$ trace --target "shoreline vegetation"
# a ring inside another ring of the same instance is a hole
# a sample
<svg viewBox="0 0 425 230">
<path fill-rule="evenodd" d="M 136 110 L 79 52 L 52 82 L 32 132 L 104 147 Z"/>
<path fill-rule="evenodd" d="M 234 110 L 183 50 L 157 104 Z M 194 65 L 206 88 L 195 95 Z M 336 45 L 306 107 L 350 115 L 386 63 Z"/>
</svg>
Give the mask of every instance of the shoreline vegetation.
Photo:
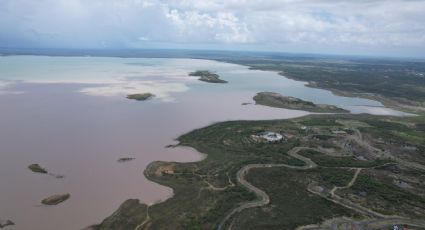
<svg viewBox="0 0 425 230">
<path fill-rule="evenodd" d="M 423 61 L 407 60 L 399 61 L 374 58 L 358 58 L 340 57 L 337 59 L 334 57 L 284 56 L 266 56 L 262 57 L 252 57 L 248 58 L 241 56 L 232 58 L 222 57 L 213 57 L 212 59 L 229 63 L 244 65 L 254 70 L 272 71 L 276 72 L 280 75 L 293 80 L 306 82 L 307 87 L 322 89 L 331 91 L 334 95 L 349 97 L 357 97 L 374 100 L 381 102 L 384 106 L 409 113 L 425 113 L 425 93 L 424 78 L 425 70 Z"/>
<path fill-rule="evenodd" d="M 121 230 L 134 229 L 138 229 L 142 230 L 144 228 L 138 228 L 148 217 L 148 206 L 142 203 L 137 199 L 128 199 L 120 205 L 120 206 L 114 214 L 107 218 L 103 220 L 100 224 L 91 226 L 82 230 Z"/>
<path fill-rule="evenodd" d="M 331 115 L 310 115 L 305 117 L 286 120 L 262 121 L 242 121 L 222 122 L 192 131 L 179 137 L 180 146 L 189 146 L 208 155 L 203 161 L 186 163 L 166 162 L 151 162 L 143 173 L 150 180 L 173 189 L 175 195 L 163 202 L 148 206 L 133 199 L 126 200 L 115 213 L 91 229 L 215 229 L 225 215 L 246 202 L 255 201 L 259 198 L 238 183 L 237 171 L 250 164 L 286 164 L 300 167 L 304 163 L 288 155 L 290 150 L 299 146 L 313 148 L 317 151 L 306 151 L 299 154 L 317 163 L 318 167 L 304 171 L 279 168 L 264 168 L 254 169 L 246 175 L 246 181 L 264 191 L 270 198 L 271 203 L 247 209 L 236 215 L 227 223 L 234 229 L 263 229 L 269 227 L 309 229 L 327 225 L 360 223 L 377 227 L 376 223 L 383 221 L 379 228 L 387 228 L 395 224 L 425 228 L 423 221 L 415 225 L 399 216 L 404 216 L 411 220 L 425 220 L 425 199 L 417 194 L 424 194 L 425 183 L 421 178 L 425 169 L 425 158 L 422 154 L 425 150 L 425 107 L 423 79 L 424 65 L 408 61 L 406 67 L 397 61 L 353 59 L 338 60 L 314 58 L 290 57 L 239 59 L 231 60 L 226 57 L 210 57 L 210 59 L 248 66 L 252 69 L 276 71 L 281 75 L 294 80 L 307 82 L 309 87 L 326 89 L 338 95 L 367 98 L 380 101 L 386 106 L 404 111 L 421 113 L 415 117 L 399 117 L 343 114 Z M 255 143 L 248 136 L 264 130 L 270 130 L 282 133 L 289 140 L 278 144 Z M 357 212 L 350 203 L 357 203 L 357 208 L 381 215 L 384 219 L 375 219 L 365 213 Z"/>
<path fill-rule="evenodd" d="M 205 70 L 196 70 L 198 71 L 191 72 L 190 71 L 189 76 L 195 76 L 200 78 L 198 80 L 210 83 L 228 83 L 227 81 L 220 79 L 220 77 L 218 74 L 210 72 L 211 71 Z"/>
<path fill-rule="evenodd" d="M 272 92 L 260 92 L 253 98 L 256 103 L 257 104 L 266 106 L 296 110 L 301 110 L 310 112 L 321 113 L 348 113 L 349 111 L 332 105 L 320 104 L 315 104 L 309 101 L 305 101 L 294 97 L 284 96 L 280 94 Z"/>
<path fill-rule="evenodd" d="M 130 99 L 140 101 L 145 101 L 153 98 L 155 95 L 151 93 L 141 93 L 137 94 L 133 94 L 127 95 L 127 99 Z"/>
<path fill-rule="evenodd" d="M 285 229 L 294 229 L 300 226 L 342 221 L 348 225 L 361 220 L 367 225 L 367 218 L 385 227 L 404 222 L 408 226 L 418 226 L 425 227 L 425 223 L 418 220 L 425 218 L 425 200 L 418 195 L 425 184 L 414 178 L 425 170 L 425 158 L 419 153 L 425 149 L 425 135 L 421 125 L 411 128 L 407 125 L 425 123 L 425 117 L 397 117 L 375 116 L 363 114 L 321 114 L 286 120 L 256 121 L 232 121 L 217 123 L 204 128 L 194 130 L 177 138 L 180 146 L 188 146 L 208 155 L 203 161 L 186 163 L 168 162 L 151 162 L 143 174 L 150 180 L 173 189 L 175 195 L 163 202 L 146 207 L 138 202 L 132 201 L 107 218 L 108 224 L 102 223 L 91 229 L 105 229 L 115 223 L 122 223 L 118 229 L 215 229 L 220 225 L 225 229 L 231 225 L 233 229 L 261 229 L 277 227 Z M 279 132 L 287 138 L 283 143 L 260 143 L 249 137 L 254 134 L 265 130 Z M 262 166 L 244 174 L 246 181 L 256 188 L 248 190 L 241 180 L 240 169 L 253 164 Z M 400 182 L 394 183 L 394 175 L 408 185 L 408 189 L 399 187 Z M 133 210 L 141 210 L 131 215 L 138 220 L 122 222 Z M 305 162 L 311 162 L 317 167 L 308 167 Z M 299 156 L 292 156 L 296 150 L 305 150 L 299 152 Z M 307 170 L 296 170 L 304 165 Z M 285 183 L 273 183 L 273 181 L 285 181 Z M 264 202 L 265 193 L 269 199 Z M 395 220 L 394 216 L 402 217 Z M 274 168 L 282 165 L 286 167 Z"/>
<path fill-rule="evenodd" d="M 128 209 L 121 209 L 106 219 L 111 223 L 117 223 L 126 216 L 125 210 L 140 209 L 138 222 L 131 221 L 121 224 L 119 229 L 215 229 L 219 226 L 235 229 L 260 229 L 277 227 L 281 229 L 308 229 L 312 227 L 327 227 L 337 224 L 351 225 L 357 221 L 372 229 L 388 228 L 396 224 L 425 228 L 425 223 L 420 220 L 425 218 L 425 200 L 419 194 L 425 193 L 425 183 L 417 179 L 425 169 L 425 157 L 419 154 L 425 150 L 425 120 L 422 96 L 414 97 L 420 91 L 416 90 L 406 97 L 381 89 L 374 93 L 373 87 L 386 87 L 373 82 L 367 83 L 370 79 L 352 77 L 353 71 L 358 70 L 363 75 L 362 63 L 353 66 L 342 64 L 343 69 L 338 69 L 338 63 L 299 59 L 301 63 L 291 62 L 286 66 L 278 60 L 234 60 L 211 58 L 216 60 L 249 66 L 253 69 L 276 71 L 288 78 L 307 82 L 309 87 L 327 89 L 338 95 L 375 99 L 390 107 L 404 111 L 421 113 L 415 117 L 374 116 L 363 114 L 349 114 L 341 108 L 322 106 L 298 99 L 265 92 L 256 95 L 256 103 L 275 107 L 308 110 L 341 114 L 310 115 L 305 117 L 285 120 L 259 121 L 225 121 L 194 130 L 177 138 L 180 146 L 189 146 L 208 155 L 203 161 L 186 163 L 166 162 L 151 162 L 143 173 L 150 180 L 173 189 L 175 195 L 163 202 L 148 207 L 133 201 Z M 269 166 L 283 165 L 302 167 L 306 163 L 289 155 L 294 148 L 309 148 L 299 155 L 318 165 L 305 171 L 286 168 L 261 167 L 243 175 L 254 189 L 246 189 L 238 178 L 239 170 L 253 164 Z M 249 136 L 265 130 L 278 132 L 286 137 L 286 141 L 278 144 L 257 143 Z M 346 79 L 341 78 L 329 79 L 326 75 L 328 70 L 330 76 L 348 74 Z M 262 198 L 257 195 L 261 193 L 271 198 L 257 207 Z M 384 84 L 398 82 L 398 77 L 390 76 Z M 310 71 L 319 69 L 318 63 L 325 65 L 319 74 Z M 107 229 L 103 222 L 92 229 Z M 376 70 L 366 66 L 370 71 L 383 73 L 381 66 Z M 233 215 L 232 211 L 242 207 L 248 207 L 240 211 Z M 402 86 L 396 83 L 390 90 Z M 408 78 L 408 84 L 412 85 L 414 81 Z M 345 73 L 344 68 L 353 69 Z M 366 88 L 358 88 L 364 83 Z M 273 181 L 285 181 L 277 184 Z M 311 69 L 306 64 L 314 65 Z M 230 214 L 229 219 L 222 219 Z"/>
</svg>

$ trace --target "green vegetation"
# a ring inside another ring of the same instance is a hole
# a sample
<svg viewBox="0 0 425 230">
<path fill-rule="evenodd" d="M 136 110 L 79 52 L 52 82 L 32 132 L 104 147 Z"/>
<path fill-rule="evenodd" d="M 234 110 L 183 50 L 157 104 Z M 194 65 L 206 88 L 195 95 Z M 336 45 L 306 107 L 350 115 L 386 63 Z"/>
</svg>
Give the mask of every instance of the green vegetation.
<svg viewBox="0 0 425 230">
<path fill-rule="evenodd" d="M 327 127 L 332 128 L 339 127 L 343 127 L 343 125 L 337 122 L 336 121 L 334 117 L 326 116 L 308 116 L 301 120 L 300 121 L 301 124 L 310 127 L 318 126 L 321 127 Z"/>
<path fill-rule="evenodd" d="M 260 162 L 278 162 L 302 165 L 302 162 L 288 156 L 285 152 L 299 144 L 296 139 L 284 143 L 274 144 L 257 143 L 249 137 L 259 130 L 267 129 L 271 124 L 258 122 L 259 127 L 250 127 L 249 122 L 225 122 L 202 129 L 195 130 L 178 138 L 181 144 L 193 147 L 201 152 L 208 153 L 208 157 L 204 161 L 193 163 L 172 163 L 159 162 L 151 165 L 146 171 L 147 177 L 156 182 L 174 188 L 175 196 L 163 203 L 157 204 L 150 208 L 150 212 L 152 219 L 152 228 L 163 229 L 212 229 L 216 227 L 223 215 L 243 201 L 254 200 L 255 196 L 236 184 L 234 176 L 238 170 L 246 164 Z M 173 167 L 174 173 L 157 176 L 156 172 L 161 167 Z M 217 189 L 209 187 L 208 183 L 212 185 Z"/>
<path fill-rule="evenodd" d="M 214 229 L 225 214 L 242 202 L 255 199 L 255 196 L 236 184 L 234 176 L 241 167 L 250 163 L 262 163 L 275 162 L 302 165 L 299 161 L 288 156 L 286 152 L 296 146 L 308 144 L 310 137 L 300 132 L 299 126 L 307 124 L 317 130 L 328 130 L 334 126 L 345 128 L 344 124 L 351 125 L 353 119 L 357 118 L 359 123 L 364 123 L 374 128 L 372 120 L 381 118 L 364 115 L 337 115 L 332 116 L 311 116 L 290 120 L 268 121 L 243 121 L 218 123 L 208 127 L 195 130 L 178 138 L 181 144 L 193 147 L 209 155 L 204 161 L 192 163 L 175 163 L 157 162 L 151 165 L 145 172 L 148 178 L 161 184 L 172 187 L 175 192 L 175 196 L 167 201 L 155 205 L 150 208 L 150 227 L 161 229 Z M 321 167 L 306 171 L 300 171 L 281 168 L 259 169 L 249 173 L 247 179 L 256 186 L 265 191 L 270 197 L 271 203 L 265 207 L 248 209 L 236 216 L 233 225 L 233 229 L 259 229 L 266 228 L 270 229 L 279 228 L 292 229 L 297 226 L 319 222 L 326 219 L 338 216 L 349 216 L 354 215 L 351 211 L 309 193 L 306 188 L 311 181 L 316 181 L 325 187 L 344 186 L 350 181 L 353 175 L 353 170 L 327 167 L 352 167 L 371 168 L 385 164 L 387 160 L 361 161 L 357 160 L 352 157 L 332 157 L 319 152 L 306 150 L 302 154 L 316 162 Z M 282 131 L 286 136 L 295 136 L 286 142 L 275 144 L 256 143 L 249 136 L 262 130 Z M 384 199 L 390 200 L 411 196 L 399 188 L 395 194 L 383 195 Z M 359 186 L 369 193 L 371 188 L 364 189 L 362 180 L 352 188 L 358 190 Z M 335 139 L 319 132 L 310 136 L 319 135 L 327 136 L 323 141 Z M 161 168 L 172 169 L 172 173 L 161 173 Z M 398 128 L 398 125 L 385 125 L 391 127 Z M 377 189 L 376 194 L 384 192 Z M 375 185 L 371 183 L 372 188 L 376 190 Z M 375 210 L 380 208 L 371 205 Z"/>
<path fill-rule="evenodd" d="M 351 179 L 353 173 L 347 173 L 341 170 L 335 169 L 318 169 L 311 171 L 300 171 L 283 168 L 273 168 L 269 169 L 256 169 L 250 172 L 247 179 L 268 194 L 272 194 L 270 204 L 261 208 L 248 209 L 237 216 L 232 229 L 295 229 L 299 226 L 305 225 L 309 223 L 318 223 L 324 220 L 339 216 L 352 216 L 353 212 L 349 210 L 317 196 L 311 195 L 306 189 L 309 180 L 310 180 L 318 175 L 325 174 L 322 178 L 330 183 L 337 181 L 338 185 L 346 183 Z M 342 175 L 343 179 L 335 180 L 335 178 Z"/>
<path fill-rule="evenodd" d="M 408 191 L 402 189 L 392 184 L 385 183 L 385 180 L 378 180 L 370 175 L 360 175 L 353 187 L 351 189 L 351 193 L 358 194 L 362 193 L 366 194 L 366 205 L 373 206 L 375 210 L 388 214 L 392 214 L 405 213 L 410 215 L 410 216 L 418 218 L 418 217 L 425 218 L 425 197 L 421 195 L 415 194 Z"/>
<path fill-rule="evenodd" d="M 423 61 L 409 60 L 391 60 L 333 57 L 304 57 L 293 55 L 267 54 L 248 54 L 224 56 L 217 54 L 200 55 L 195 57 L 212 59 L 250 66 L 255 69 L 276 71 L 287 77 L 308 82 L 311 87 L 329 89 L 338 94 L 376 99 L 389 106 L 421 114 L 414 117 L 393 117 L 358 114 L 317 115 L 288 120 L 223 122 L 192 131 L 179 138 L 180 145 L 189 146 L 208 155 L 204 161 L 190 163 L 154 162 L 145 171 L 146 178 L 174 189 L 175 196 L 166 201 L 149 207 L 148 225 L 152 229 L 215 229 L 224 216 L 242 203 L 255 200 L 256 196 L 237 183 L 236 172 L 247 164 L 270 163 L 277 164 L 282 163 L 300 166 L 303 162 L 288 155 L 288 151 L 298 146 L 316 150 L 306 150 L 300 154 L 314 161 L 319 167 L 304 170 L 288 169 L 283 167 L 254 169 L 245 176 L 248 181 L 269 195 L 270 203 L 262 207 L 246 209 L 232 217 L 232 229 L 293 229 L 302 225 L 313 224 L 329 218 L 356 215 L 353 211 L 324 199 L 332 196 L 331 191 L 354 203 L 383 214 L 395 214 L 414 219 L 423 219 L 425 214 L 425 183 L 422 170 L 410 168 L 412 162 L 420 165 L 425 163 L 425 84 L 424 80 L 425 66 Z M 274 95 L 258 95 L 254 99 L 258 104 L 317 112 L 345 113 L 338 108 L 332 108 L 297 99 Z M 146 220 L 144 208 L 130 215 L 141 217 L 136 221 L 125 222 L 120 214 L 108 217 L 109 226 L 133 229 Z M 265 130 L 282 133 L 288 141 L 273 144 L 261 143 L 252 140 L 251 135 Z M 196 71 L 188 75 L 200 77 L 201 82 L 225 83 L 218 75 L 207 71 Z M 393 184 L 394 177 L 408 181 L 410 188 L 400 188 Z M 318 194 L 306 189 L 310 185 L 317 185 Z M 132 207 L 121 207 L 119 213 Z M 337 135 L 331 131 L 347 131 Z M 336 186 L 343 187 L 337 190 L 330 190 Z"/>
<path fill-rule="evenodd" d="M 382 159 L 378 159 L 371 161 L 357 160 L 354 156 L 348 157 L 339 157 L 327 156 L 317 151 L 311 150 L 306 150 L 301 153 L 300 154 L 311 159 L 312 160 L 320 166 L 329 167 L 348 167 L 365 168 L 369 168 L 379 166 L 391 162 L 390 160 Z"/>
<path fill-rule="evenodd" d="M 36 173 L 47 174 L 48 172 L 47 170 L 43 168 L 38 164 L 32 164 L 27 167 L 31 170 L 31 171 Z"/>
<path fill-rule="evenodd" d="M 144 204 L 140 204 L 138 199 L 129 199 L 122 204 L 114 214 L 104 220 L 101 224 L 97 225 L 91 227 L 91 229 L 96 230 L 121 230 L 134 229 L 145 221 L 147 217 L 148 206 Z"/>
<path fill-rule="evenodd" d="M 299 110 L 303 110 L 311 112 L 324 113 L 346 113 L 350 111 L 345 110 L 332 105 L 319 104 L 315 104 L 309 101 L 305 101 L 297 98 L 284 96 L 280 94 L 271 92 L 260 92 L 253 98 L 257 105 L 258 104 L 273 107 L 290 109 Z"/>
<path fill-rule="evenodd" d="M 391 124 L 385 124 L 385 133 L 394 131 L 412 133 L 410 129 L 400 129 L 399 125 L 406 121 L 411 127 L 416 127 L 413 122 L 422 121 L 418 118 L 398 118 L 363 115 L 342 114 L 338 115 L 315 115 L 289 120 L 255 121 L 235 121 L 219 123 L 187 133 L 179 138 L 180 145 L 189 146 L 208 155 L 204 161 L 189 163 L 163 162 L 154 162 L 146 169 L 145 174 L 149 179 L 166 186 L 173 188 L 175 195 L 166 201 L 149 207 L 149 226 L 153 229 L 214 229 L 229 211 L 237 207 L 243 202 L 255 200 L 255 196 L 236 182 L 236 172 L 245 165 L 256 163 L 283 163 L 301 166 L 303 162 L 289 156 L 287 152 L 297 146 L 308 146 L 313 149 L 317 142 L 322 145 L 326 144 L 331 148 L 338 149 L 338 143 L 344 143 L 357 134 L 333 135 L 329 130 L 338 129 L 350 129 L 355 123 L 369 143 L 376 143 L 379 138 L 379 132 L 384 120 Z M 352 211 L 332 203 L 307 191 L 308 185 L 313 182 L 328 190 L 336 186 L 346 186 L 351 180 L 354 174 L 353 168 L 363 168 L 373 173 L 390 170 L 387 157 L 380 158 L 379 153 L 365 149 L 356 150 L 354 145 L 350 156 L 332 156 L 316 151 L 306 150 L 300 153 L 317 163 L 320 167 L 307 170 L 298 170 L 283 168 L 271 168 L 255 169 L 247 175 L 247 180 L 255 186 L 265 191 L 270 196 L 270 204 L 260 208 L 246 209 L 232 218 L 234 229 L 252 229 L 277 228 L 292 229 L 297 226 L 316 223 L 329 218 L 355 215 Z M 250 136 L 264 130 L 279 132 L 288 137 L 285 142 L 271 144 L 256 142 Z M 389 202 L 393 199 L 410 196 L 410 192 L 398 188 L 396 195 L 383 196 L 381 203 Z M 370 154 L 375 160 L 357 160 L 355 152 Z M 374 203 L 367 203 L 366 206 L 376 210 L 382 210 Z M 363 183 L 361 178 L 359 184 L 355 183 L 356 194 Z M 415 138 L 420 138 L 420 129 L 414 130 Z M 413 207 L 410 202 L 406 202 L 405 208 Z M 301 126 L 307 126 L 309 130 L 301 130 Z M 373 129 L 375 133 L 370 133 L 368 129 Z M 376 189 L 376 194 L 384 192 Z M 393 146 L 388 144 L 388 148 Z"/>
<path fill-rule="evenodd" d="M 202 81 L 212 83 L 226 83 L 228 82 L 219 78 L 221 77 L 217 74 L 211 72 L 207 70 L 197 70 L 197 71 L 189 73 L 189 76 L 195 76 L 200 77 L 199 80 Z"/>
<path fill-rule="evenodd" d="M 149 93 L 141 93 L 139 94 L 132 94 L 126 96 L 128 97 L 126 98 L 135 100 L 140 101 L 144 101 L 152 98 L 156 95 Z"/>
<path fill-rule="evenodd" d="M 351 96 L 358 96 L 376 99 L 387 105 L 397 107 L 402 107 L 407 110 L 416 110 L 424 111 L 425 103 L 425 66 L 423 60 L 388 60 L 373 58 L 360 58 L 346 57 L 294 56 L 281 54 L 283 55 L 245 56 L 241 56 L 228 58 L 224 57 L 218 57 L 213 59 L 238 64 L 247 65 L 254 69 L 276 71 L 285 76 L 297 80 L 309 82 L 309 86 L 317 88 L 322 88 L 329 89 L 336 93 Z M 409 107 L 414 105 L 416 108 Z"/>
<path fill-rule="evenodd" d="M 351 169 L 343 168 L 334 168 L 320 167 L 317 169 L 311 170 L 310 174 L 316 177 L 319 182 L 319 184 L 324 185 L 330 188 L 334 186 L 344 186 L 348 184 L 352 178 L 353 177 L 353 173 Z"/>
</svg>

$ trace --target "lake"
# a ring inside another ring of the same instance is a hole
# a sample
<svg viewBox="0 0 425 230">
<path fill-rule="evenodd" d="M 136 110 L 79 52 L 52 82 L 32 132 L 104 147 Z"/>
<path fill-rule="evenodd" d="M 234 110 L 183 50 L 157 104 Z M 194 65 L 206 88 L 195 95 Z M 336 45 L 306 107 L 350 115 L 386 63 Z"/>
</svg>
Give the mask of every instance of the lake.
<svg viewBox="0 0 425 230">
<path fill-rule="evenodd" d="M 165 200 L 173 194 L 171 189 L 148 181 L 143 175 L 143 171 L 150 162 L 159 160 L 184 162 L 201 160 L 204 156 L 191 148 L 164 148 L 170 144 L 175 144 L 179 135 L 215 122 L 230 120 L 284 119 L 303 116 L 308 112 L 272 108 L 250 104 L 254 95 L 261 91 L 271 91 L 315 102 L 336 105 L 356 113 L 361 113 L 402 115 L 402 113 L 383 107 L 381 103 L 365 99 L 336 96 L 326 90 L 309 88 L 302 82 L 294 81 L 269 71 L 251 70 L 245 66 L 198 59 L 171 59 L 84 57 L 10 56 L 2 56 L 0 62 L 0 219 L 10 219 L 17 224 L 6 229 L 35 229 L 54 230 L 80 229 L 99 222 L 116 210 L 121 203 L 129 198 L 136 198 L 148 204 Z M 196 77 L 189 77 L 188 73 L 197 70 L 209 70 L 217 72 L 229 84 L 214 84 L 198 81 Z M 70 199 L 56 206 L 45 206 L 40 204 L 41 199 L 57 193 L 71 193 Z M 126 99 L 126 94 L 150 92 L 157 96 L 152 100 L 140 102 Z M 54 175 L 33 174 L 27 167 L 33 163 L 38 163 Z M 135 157 L 133 161 L 118 163 L 118 159 L 124 157 Z M 54 176 L 63 175 L 63 179 Z"/>
</svg>

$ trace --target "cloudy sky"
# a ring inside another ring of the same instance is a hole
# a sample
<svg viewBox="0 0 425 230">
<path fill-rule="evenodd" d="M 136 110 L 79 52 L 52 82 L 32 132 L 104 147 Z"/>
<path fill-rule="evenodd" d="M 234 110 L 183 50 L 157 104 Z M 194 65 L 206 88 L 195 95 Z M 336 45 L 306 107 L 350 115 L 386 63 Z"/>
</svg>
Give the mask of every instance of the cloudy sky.
<svg viewBox="0 0 425 230">
<path fill-rule="evenodd" d="M 57 48 L 173 48 L 243 50 L 258 50 L 288 52 L 344 54 L 360 54 L 384 56 L 408 56 L 425 57 L 425 0 L 262 0 L 94 0 L 0 0 L 0 47 L 30 48 L 34 47 Z"/>
</svg>

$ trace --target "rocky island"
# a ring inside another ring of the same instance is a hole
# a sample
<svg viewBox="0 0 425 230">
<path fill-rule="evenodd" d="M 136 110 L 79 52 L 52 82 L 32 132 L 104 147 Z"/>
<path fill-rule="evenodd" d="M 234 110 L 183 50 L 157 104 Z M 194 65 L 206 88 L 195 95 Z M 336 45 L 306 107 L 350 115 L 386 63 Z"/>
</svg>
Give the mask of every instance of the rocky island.
<svg viewBox="0 0 425 230">
<path fill-rule="evenodd" d="M 59 194 L 53 195 L 42 200 L 41 203 L 45 205 L 56 205 L 65 201 L 70 198 L 70 194 L 68 193 L 64 194 Z"/>
<path fill-rule="evenodd" d="M 139 101 L 143 101 L 148 100 L 154 97 L 155 95 L 151 93 L 141 93 L 137 94 L 132 94 L 126 96 L 128 97 L 126 98 L 135 100 Z"/>
<path fill-rule="evenodd" d="M 332 105 L 320 104 L 315 104 L 309 101 L 305 101 L 298 98 L 286 96 L 277 93 L 271 92 L 260 92 L 253 98 L 256 104 L 268 106 L 272 107 L 289 109 L 298 110 L 302 110 L 310 112 L 323 113 L 348 113 L 349 111 Z"/>
<path fill-rule="evenodd" d="M 0 228 L 4 228 L 8 226 L 15 225 L 14 222 L 13 222 L 10 220 L 4 220 L 0 219 Z"/>
<path fill-rule="evenodd" d="M 118 163 L 122 163 L 134 160 L 136 158 L 130 157 L 121 157 L 123 158 L 119 158 L 117 161 Z"/>
<path fill-rule="evenodd" d="M 27 167 L 32 171 L 32 172 L 37 173 L 47 174 L 48 173 L 46 169 L 42 168 L 39 164 L 32 164 Z"/>
<path fill-rule="evenodd" d="M 212 83 L 226 83 L 228 82 L 219 78 L 221 77 L 217 74 L 211 72 L 207 70 L 197 70 L 197 71 L 189 73 L 189 76 L 195 76 L 200 77 L 199 80 L 202 81 Z"/>
</svg>

